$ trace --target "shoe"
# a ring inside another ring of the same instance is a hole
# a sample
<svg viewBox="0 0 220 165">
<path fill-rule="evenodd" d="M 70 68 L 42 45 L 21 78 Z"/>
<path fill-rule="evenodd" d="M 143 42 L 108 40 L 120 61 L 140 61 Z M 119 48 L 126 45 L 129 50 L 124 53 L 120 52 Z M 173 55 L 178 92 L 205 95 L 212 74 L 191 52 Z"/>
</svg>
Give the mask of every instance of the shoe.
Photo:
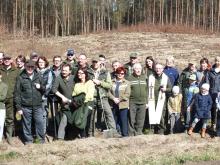
<svg viewBox="0 0 220 165">
<path fill-rule="evenodd" d="M 190 128 L 188 131 L 188 135 L 192 135 L 193 131 L 193 129 L 195 128 L 191 127 Z"/>
<path fill-rule="evenodd" d="M 205 138 L 206 130 L 206 128 L 202 128 L 201 137 L 204 138 Z"/>
</svg>

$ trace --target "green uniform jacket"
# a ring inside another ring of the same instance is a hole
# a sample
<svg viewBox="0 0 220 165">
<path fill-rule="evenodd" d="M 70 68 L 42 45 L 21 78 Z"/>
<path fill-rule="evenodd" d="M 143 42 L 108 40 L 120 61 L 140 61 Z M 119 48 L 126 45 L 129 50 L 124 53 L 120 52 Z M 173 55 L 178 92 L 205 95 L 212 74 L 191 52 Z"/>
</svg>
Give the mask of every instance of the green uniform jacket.
<svg viewBox="0 0 220 165">
<path fill-rule="evenodd" d="M 8 71 L 5 67 L 1 67 L 0 69 L 2 74 L 2 80 L 5 84 L 9 85 L 8 86 L 7 98 L 6 96 L 7 100 L 9 98 L 13 98 L 14 90 L 16 79 L 19 74 L 19 70 L 16 68 L 12 66 Z"/>
<path fill-rule="evenodd" d="M 146 104 L 147 92 L 147 85 L 146 76 L 144 75 L 137 76 L 133 74 L 126 79 L 129 81 L 130 81 L 131 86 L 130 101 L 137 104 Z"/>
<path fill-rule="evenodd" d="M 129 101 L 131 89 L 130 82 L 124 79 L 123 79 L 120 85 L 119 90 L 119 97 L 120 101 L 119 105 L 119 109 L 124 109 L 129 107 Z M 114 98 L 115 98 L 116 81 L 116 79 L 113 79 L 113 85 L 109 93 L 110 104 L 111 103 L 112 103 Z"/>
<path fill-rule="evenodd" d="M 17 110 L 22 110 L 22 107 L 25 107 L 38 108 L 42 106 L 42 96 L 45 91 L 45 87 L 43 84 L 43 82 L 41 76 L 35 69 L 34 74 L 32 81 L 29 77 L 26 72 L 26 70 L 23 70 L 17 78 L 15 86 L 14 98 L 15 104 Z M 37 89 L 35 84 L 37 83 L 40 84 L 40 89 Z"/>
<path fill-rule="evenodd" d="M 0 109 L 5 109 L 5 104 L 4 103 L 7 95 L 8 87 L 5 83 L 1 81 L 0 84 Z"/>
</svg>

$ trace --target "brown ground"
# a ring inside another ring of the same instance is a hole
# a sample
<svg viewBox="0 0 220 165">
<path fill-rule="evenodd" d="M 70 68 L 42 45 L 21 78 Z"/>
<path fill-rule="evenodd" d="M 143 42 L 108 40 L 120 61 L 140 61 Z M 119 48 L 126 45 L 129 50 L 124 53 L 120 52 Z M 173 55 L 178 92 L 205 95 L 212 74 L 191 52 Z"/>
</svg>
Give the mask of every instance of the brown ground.
<svg viewBox="0 0 220 165">
<path fill-rule="evenodd" d="M 180 164 L 186 163 L 190 165 L 194 165 L 194 160 L 199 164 L 207 164 L 207 162 L 198 162 L 208 160 L 208 164 L 220 164 L 220 162 L 211 160 L 220 160 L 220 139 L 207 137 L 202 140 L 199 135 L 195 134 L 191 137 L 185 134 L 162 136 L 164 135 L 146 135 L 128 138 L 110 139 L 96 138 L 80 139 L 72 141 L 57 141 L 41 145 L 36 144 L 25 146 L 15 137 L 13 142 L 17 145 L 10 146 L 5 143 L 0 144 L 0 164 L 91 164 Z M 202 57 L 208 57 L 212 63 L 215 56 L 220 55 L 220 37 L 213 35 L 210 36 L 206 35 L 170 34 L 160 33 L 104 33 L 102 34 L 96 34 L 58 38 L 40 39 L 36 38 L 30 39 L 4 39 L 0 38 L 0 49 L 14 56 L 21 54 L 27 55 L 34 49 L 50 58 L 56 54 L 60 54 L 65 57 L 65 50 L 70 47 L 74 48 L 78 55 L 81 51 L 87 53 L 90 58 L 95 55 L 102 53 L 108 57 L 109 62 L 115 59 L 124 62 L 128 60 L 128 54 L 135 51 L 139 53 L 142 59 L 152 54 L 157 61 L 164 62 L 167 55 L 175 55 L 177 66 L 182 69 L 189 62 L 197 62 Z M 9 157 L 5 156 L 9 153 Z"/>
</svg>

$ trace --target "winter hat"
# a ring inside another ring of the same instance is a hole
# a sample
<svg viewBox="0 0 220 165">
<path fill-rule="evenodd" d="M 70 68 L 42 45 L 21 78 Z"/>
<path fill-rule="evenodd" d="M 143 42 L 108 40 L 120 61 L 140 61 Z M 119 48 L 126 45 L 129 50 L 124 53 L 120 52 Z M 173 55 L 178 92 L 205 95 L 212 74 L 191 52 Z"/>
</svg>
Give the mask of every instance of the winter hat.
<svg viewBox="0 0 220 165">
<path fill-rule="evenodd" d="M 206 90 L 209 91 L 210 85 L 207 83 L 203 83 L 205 84 L 202 84 L 201 88 Z"/>
<path fill-rule="evenodd" d="M 71 49 L 67 49 L 67 55 L 74 55 L 74 50 L 70 48 Z"/>
<path fill-rule="evenodd" d="M 179 94 L 180 90 L 179 86 L 173 86 L 172 91 L 173 94 L 175 95 Z"/>
<path fill-rule="evenodd" d="M 195 74 L 191 74 L 189 77 L 189 80 L 196 81 L 196 75 Z"/>
</svg>

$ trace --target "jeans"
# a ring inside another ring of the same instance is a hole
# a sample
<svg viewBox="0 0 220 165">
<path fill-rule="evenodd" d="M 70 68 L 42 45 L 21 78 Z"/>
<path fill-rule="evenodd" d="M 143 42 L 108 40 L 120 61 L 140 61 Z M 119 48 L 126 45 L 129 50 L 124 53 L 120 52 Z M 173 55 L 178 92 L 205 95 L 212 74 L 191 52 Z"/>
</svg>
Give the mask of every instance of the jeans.
<svg viewBox="0 0 220 165">
<path fill-rule="evenodd" d="M 59 126 L 58 131 L 58 139 L 64 139 L 65 135 L 65 131 L 67 124 L 67 116 L 63 113 Z"/>
<path fill-rule="evenodd" d="M 6 114 L 6 110 L 4 109 L 0 109 L 0 143 L 2 141 L 4 126 L 5 118 Z"/>
<path fill-rule="evenodd" d="M 128 136 L 128 108 L 124 109 L 118 109 L 118 107 L 114 106 L 114 114 L 115 118 L 116 126 L 119 125 L 122 137 L 123 136 Z"/>
<path fill-rule="evenodd" d="M 43 120 L 44 122 L 43 121 L 44 125 L 44 134 L 46 134 L 48 123 L 48 103 L 47 99 L 43 98 L 46 100 L 43 100 L 42 104 L 43 116 Z"/>
<path fill-rule="evenodd" d="M 33 142 L 32 125 L 33 124 L 32 119 L 34 120 L 35 127 L 35 133 L 37 138 L 39 139 L 41 143 L 44 143 L 45 140 L 44 127 L 43 112 L 42 107 L 36 108 L 30 108 L 24 107 L 26 108 L 22 108 L 23 113 L 22 118 L 22 126 L 25 142 L 25 144 L 31 143 Z"/>
<path fill-rule="evenodd" d="M 206 129 L 208 121 L 208 119 L 202 119 L 195 118 L 193 122 L 192 123 L 192 127 L 195 128 L 196 124 L 201 120 L 202 120 L 202 125 L 203 123 L 202 128 Z"/>
<path fill-rule="evenodd" d="M 188 111 L 185 112 L 185 129 L 188 129 L 190 125 L 191 119 L 191 111 L 186 110 Z"/>
</svg>

